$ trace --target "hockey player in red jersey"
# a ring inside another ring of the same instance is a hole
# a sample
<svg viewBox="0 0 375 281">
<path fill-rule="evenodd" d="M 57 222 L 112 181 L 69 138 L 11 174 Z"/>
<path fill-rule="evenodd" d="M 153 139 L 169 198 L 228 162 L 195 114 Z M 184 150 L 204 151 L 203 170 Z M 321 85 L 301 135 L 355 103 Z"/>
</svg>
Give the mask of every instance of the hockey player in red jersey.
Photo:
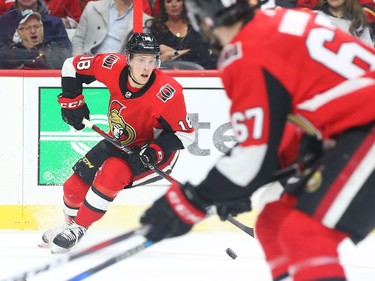
<svg viewBox="0 0 375 281">
<path fill-rule="evenodd" d="M 111 135 L 136 152 L 131 156 L 121 151 L 106 140 L 102 140 L 74 165 L 72 174 L 63 185 L 64 197 L 64 210 L 68 223 L 67 227 L 57 234 L 59 228 L 49 230 L 42 236 L 43 246 L 51 245 L 53 252 L 64 252 L 72 248 L 82 237 L 91 225 L 103 217 L 110 204 L 121 190 L 161 179 L 154 172 L 145 167 L 144 163 L 155 165 L 169 174 L 178 159 L 179 150 L 187 147 L 194 139 L 194 130 L 187 114 L 182 87 L 176 80 L 159 70 L 160 60 L 160 46 L 151 34 L 143 33 L 134 33 L 127 43 L 126 56 L 114 53 L 91 56 L 80 55 L 66 60 L 62 69 L 62 93 L 58 98 L 63 120 L 78 130 L 84 129 L 83 118 L 89 119 L 89 110 L 84 98 L 82 83 L 88 84 L 96 80 L 105 84 L 110 93 L 108 119 Z"/>
<path fill-rule="evenodd" d="M 316 135 L 320 140 L 328 140 L 336 142 L 335 146 L 327 151 L 292 189 L 287 188 L 279 200 L 266 205 L 260 214 L 255 227 L 256 233 L 263 248 L 274 280 L 317 281 L 346 281 L 345 271 L 339 261 L 338 246 L 348 236 L 355 244 L 364 239 L 375 226 L 375 112 L 374 108 L 375 100 L 375 51 L 349 35 L 339 30 L 321 16 L 313 12 L 289 9 L 259 10 L 257 6 L 250 7 L 247 0 L 185 0 L 190 13 L 198 22 L 206 25 L 223 47 L 218 65 L 226 92 L 231 101 L 231 120 L 239 145 L 233 148 L 230 154 L 223 156 L 202 182 L 196 186 L 187 183 L 180 186 L 175 184 L 144 213 L 141 219 L 142 224 L 152 224 L 146 238 L 156 241 L 188 232 L 193 225 L 206 217 L 206 208 L 213 205 L 225 206 L 228 202 L 232 202 L 231 208 L 236 208 L 233 202 L 243 200 L 270 180 L 277 169 L 279 160 L 278 151 L 287 120 L 291 120 L 310 134 Z"/>
</svg>

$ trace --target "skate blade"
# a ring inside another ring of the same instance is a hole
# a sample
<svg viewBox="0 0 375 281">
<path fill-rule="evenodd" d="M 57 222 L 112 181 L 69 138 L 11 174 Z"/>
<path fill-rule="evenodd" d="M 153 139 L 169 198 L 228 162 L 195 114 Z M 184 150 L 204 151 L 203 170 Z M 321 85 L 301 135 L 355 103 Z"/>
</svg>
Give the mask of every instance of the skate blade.
<svg viewBox="0 0 375 281">
<path fill-rule="evenodd" d="M 54 254 L 61 254 L 66 253 L 70 251 L 70 249 L 63 248 L 59 246 L 55 245 L 54 244 L 51 248 L 51 253 Z"/>
<path fill-rule="evenodd" d="M 50 249 L 52 246 L 53 245 L 47 242 L 42 241 L 42 243 L 41 241 L 38 245 L 39 248 Z"/>
</svg>

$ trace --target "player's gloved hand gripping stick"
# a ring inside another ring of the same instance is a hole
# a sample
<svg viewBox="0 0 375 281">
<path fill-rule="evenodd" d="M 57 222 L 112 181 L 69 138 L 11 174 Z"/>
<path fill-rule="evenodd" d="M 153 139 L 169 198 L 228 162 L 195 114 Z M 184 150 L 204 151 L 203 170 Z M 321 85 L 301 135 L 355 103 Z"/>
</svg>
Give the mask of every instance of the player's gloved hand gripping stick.
<svg viewBox="0 0 375 281">
<path fill-rule="evenodd" d="M 123 144 L 115 138 L 107 133 L 101 130 L 101 129 L 85 118 L 83 118 L 82 122 L 86 127 L 90 128 L 96 132 L 115 146 L 126 153 L 132 156 L 135 152 Z M 152 170 L 160 176 L 164 178 L 170 182 L 176 182 L 176 180 L 168 174 L 144 159 L 143 155 L 140 155 L 140 159 L 145 166 L 146 167 Z"/>
</svg>

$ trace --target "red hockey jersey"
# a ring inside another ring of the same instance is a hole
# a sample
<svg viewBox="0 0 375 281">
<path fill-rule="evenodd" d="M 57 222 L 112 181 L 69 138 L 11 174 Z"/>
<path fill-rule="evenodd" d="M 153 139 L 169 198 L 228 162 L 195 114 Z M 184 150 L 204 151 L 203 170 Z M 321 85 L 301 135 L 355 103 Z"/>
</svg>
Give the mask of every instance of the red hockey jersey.
<svg viewBox="0 0 375 281">
<path fill-rule="evenodd" d="M 93 57 L 83 56 L 78 56 L 73 59 L 69 59 L 64 65 L 62 72 L 64 78 L 75 78 L 83 82 L 96 80 L 103 83 L 108 88 L 110 95 L 108 110 L 108 118 L 110 129 L 110 133 L 118 139 L 125 145 L 131 146 L 138 146 L 158 138 L 163 131 L 175 132 L 184 147 L 190 145 L 194 139 L 194 130 L 190 122 L 186 109 L 182 86 L 173 78 L 165 74 L 160 70 L 156 69 L 152 74 L 149 81 L 142 89 L 137 92 L 133 92 L 127 88 L 128 70 L 125 56 L 113 53 L 114 54 L 100 54 Z M 65 91 L 64 84 L 70 84 L 68 82 L 62 84 Z M 68 85 L 66 88 L 72 87 Z"/>
<path fill-rule="evenodd" d="M 279 113 L 270 111 L 270 101 L 282 91 L 290 98 L 290 103 L 279 103 L 277 107 L 287 106 L 291 119 L 301 125 L 309 132 L 317 134 L 320 138 L 329 138 L 350 127 L 366 124 L 375 119 L 375 112 L 373 108 L 375 97 L 373 90 L 375 86 L 375 80 L 359 77 L 368 75 L 373 77 L 375 65 L 375 53 L 374 49 L 364 45 L 359 41 L 339 30 L 320 16 L 313 13 L 295 10 L 288 9 L 284 10 L 267 10 L 257 13 L 254 19 L 247 24 L 229 46 L 224 51 L 221 61 L 222 77 L 225 88 L 232 102 L 232 115 L 235 128 L 239 113 L 244 116 L 237 121 L 241 124 L 243 118 L 249 123 L 254 123 L 248 131 L 249 137 L 245 139 L 245 134 L 240 134 L 241 138 L 247 144 L 267 143 L 270 129 L 269 123 Z"/>
<path fill-rule="evenodd" d="M 216 193 L 221 198 L 238 198 L 246 193 L 250 194 L 256 189 L 270 181 L 272 175 L 278 168 L 279 161 L 278 156 L 285 125 L 289 119 L 310 134 L 314 134 L 321 139 L 333 138 L 349 128 L 375 122 L 375 80 L 373 79 L 375 66 L 375 50 L 365 45 L 358 40 L 333 26 L 327 19 L 313 12 L 289 9 L 259 10 L 255 15 L 223 50 L 218 63 L 224 87 L 232 103 L 230 111 L 232 126 L 240 145 L 235 147 L 230 154 L 222 157 L 202 184 L 201 193 L 215 201 L 215 189 L 219 186 L 228 192 Z"/>
</svg>

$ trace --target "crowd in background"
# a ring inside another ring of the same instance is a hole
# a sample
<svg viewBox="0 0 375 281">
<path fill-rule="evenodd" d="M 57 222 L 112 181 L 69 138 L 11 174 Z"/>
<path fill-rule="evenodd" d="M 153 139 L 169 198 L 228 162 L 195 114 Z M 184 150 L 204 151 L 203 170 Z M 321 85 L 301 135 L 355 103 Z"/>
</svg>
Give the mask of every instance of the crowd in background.
<svg viewBox="0 0 375 281">
<path fill-rule="evenodd" d="M 66 58 L 81 54 L 92 55 L 111 52 L 124 53 L 125 45 L 133 29 L 133 0 L 0 0 L 0 69 L 60 69 Z M 215 69 L 218 56 L 210 47 L 205 36 L 193 28 L 187 16 L 184 0 L 143 0 L 143 31 L 152 33 L 157 39 L 161 47 L 161 67 L 165 69 Z M 311 9 L 327 15 L 333 24 L 349 33 L 369 45 L 374 46 L 375 12 L 375 4 L 370 0 L 274 0 L 274 6 L 285 8 L 294 8 Z"/>
</svg>

